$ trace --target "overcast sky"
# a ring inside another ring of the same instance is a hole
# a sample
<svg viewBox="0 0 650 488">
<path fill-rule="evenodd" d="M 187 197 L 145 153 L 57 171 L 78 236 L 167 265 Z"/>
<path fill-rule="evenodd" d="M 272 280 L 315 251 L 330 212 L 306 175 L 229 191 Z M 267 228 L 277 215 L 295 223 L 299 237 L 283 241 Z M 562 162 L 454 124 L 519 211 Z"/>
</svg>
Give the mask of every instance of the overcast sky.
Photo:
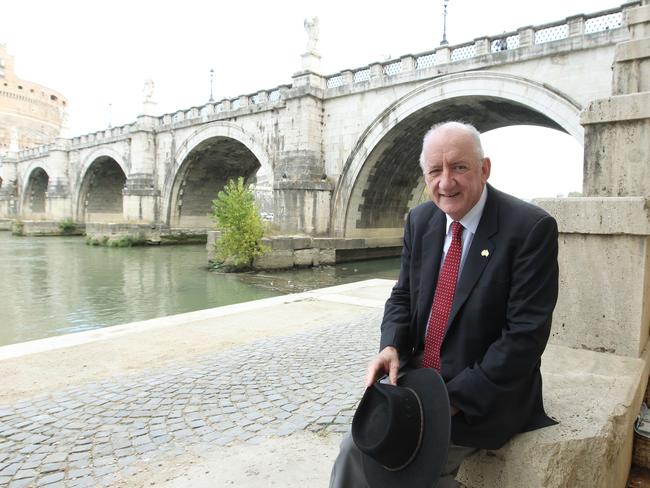
<svg viewBox="0 0 650 488">
<path fill-rule="evenodd" d="M 154 97 L 160 114 L 207 103 L 210 93 L 210 69 L 215 69 L 214 94 L 216 100 L 291 83 L 291 75 L 300 69 L 300 54 L 304 52 L 307 38 L 302 24 L 305 17 L 319 16 L 322 73 L 329 74 L 392 57 L 432 50 L 442 39 L 442 0 L 375 0 L 371 1 L 335 0 L 221 1 L 189 0 L 179 1 L 157 0 L 23 0 L 3 2 L 0 12 L 0 40 L 14 57 L 18 77 L 42 84 L 60 92 L 69 102 L 69 135 L 78 135 L 107 127 L 110 120 L 113 126 L 129 123 L 141 112 L 144 80 L 150 76 L 155 84 Z M 502 188 L 527 198 L 581 190 L 582 150 L 570 137 L 546 129 L 502 129 L 486 136 L 486 152 L 493 157 L 493 181 Z M 449 0 L 447 37 L 451 45 L 529 25 L 538 25 L 580 13 L 589 13 L 620 6 L 622 2 L 607 0 L 549 0 L 530 2 L 519 0 Z M 539 150 L 531 152 L 528 142 L 532 139 Z"/>
</svg>

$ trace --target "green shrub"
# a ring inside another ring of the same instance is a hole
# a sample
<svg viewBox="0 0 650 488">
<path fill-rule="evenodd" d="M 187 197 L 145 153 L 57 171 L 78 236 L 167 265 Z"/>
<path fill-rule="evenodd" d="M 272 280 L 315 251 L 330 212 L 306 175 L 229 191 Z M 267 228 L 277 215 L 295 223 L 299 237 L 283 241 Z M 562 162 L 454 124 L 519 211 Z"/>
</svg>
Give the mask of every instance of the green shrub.
<svg viewBox="0 0 650 488">
<path fill-rule="evenodd" d="M 212 217 L 216 223 L 216 227 L 221 233 L 215 244 L 215 258 L 217 263 L 227 268 L 238 269 L 250 268 L 255 257 L 261 255 L 264 251 L 261 241 L 263 234 L 263 225 L 251 190 L 244 185 L 244 179 L 240 176 L 237 181 L 230 180 L 223 190 L 219 192 L 216 199 L 212 201 L 213 211 Z"/>
<path fill-rule="evenodd" d="M 24 234 L 24 225 L 22 221 L 23 220 L 17 219 L 12 222 L 12 234 L 18 236 L 23 236 Z"/>
<path fill-rule="evenodd" d="M 116 239 L 110 240 L 107 239 L 108 245 L 110 247 L 126 247 L 141 246 L 146 244 L 146 239 L 143 233 L 139 233 L 136 235 L 123 235 Z"/>
<path fill-rule="evenodd" d="M 86 234 L 85 241 L 87 245 L 96 246 L 108 246 L 109 238 L 110 237 L 105 235 L 100 238 L 94 238 L 87 235 Z"/>
<path fill-rule="evenodd" d="M 62 233 L 70 233 L 74 232 L 76 228 L 76 224 L 75 223 L 72 219 L 68 218 L 59 222 L 58 225 L 59 228 Z"/>
</svg>

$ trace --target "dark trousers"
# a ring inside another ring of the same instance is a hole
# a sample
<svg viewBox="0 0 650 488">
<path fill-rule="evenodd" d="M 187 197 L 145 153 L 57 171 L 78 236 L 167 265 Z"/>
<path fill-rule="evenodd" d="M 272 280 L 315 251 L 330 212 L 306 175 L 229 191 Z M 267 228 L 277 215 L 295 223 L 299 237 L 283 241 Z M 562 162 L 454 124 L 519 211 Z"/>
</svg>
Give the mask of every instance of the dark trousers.
<svg viewBox="0 0 650 488">
<path fill-rule="evenodd" d="M 365 478 L 362 466 L 362 454 L 357 448 L 352 439 L 351 434 L 346 434 L 343 439 L 340 446 L 340 451 L 332 469 L 329 488 L 369 488 Z M 464 459 L 478 450 L 476 448 L 470 447 L 458 446 L 450 444 L 448 454 L 448 459 L 440 478 L 434 488 L 456 488 L 462 486 L 454 479 L 457 473 L 461 463 Z"/>
</svg>

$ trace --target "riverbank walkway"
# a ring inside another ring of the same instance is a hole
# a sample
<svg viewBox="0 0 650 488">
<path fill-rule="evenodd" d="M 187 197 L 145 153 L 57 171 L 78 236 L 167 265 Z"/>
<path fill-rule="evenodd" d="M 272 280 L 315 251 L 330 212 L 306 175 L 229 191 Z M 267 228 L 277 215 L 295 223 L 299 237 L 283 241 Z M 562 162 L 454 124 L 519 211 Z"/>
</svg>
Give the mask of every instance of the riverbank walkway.
<svg viewBox="0 0 650 488">
<path fill-rule="evenodd" d="M 326 486 L 342 433 L 348 431 L 356 403 L 360 400 L 366 363 L 376 353 L 383 306 L 394 282 L 390 280 L 372 280 L 34 341 L 0 348 L 0 487 L 93 487 L 97 486 L 182 488 L 243 487 L 313 488 Z M 543 358 L 546 410 L 561 422 L 556 426 L 520 435 L 498 451 L 481 452 L 463 464 L 461 481 L 474 488 L 567 487 L 609 488 L 625 486 L 631 453 L 631 430 L 646 386 L 640 381 L 648 375 L 648 351 L 641 360 L 549 344 Z"/>
<path fill-rule="evenodd" d="M 394 282 L 387 280 L 375 280 L 335 287 L 42 340 L 0 348 L 0 377 L 3 385 L 0 400 L 0 487 L 174 486 L 324 486 L 342 432 L 348 431 L 356 402 L 360 399 L 366 361 L 375 353 L 378 342 L 378 327 L 385 298 Z"/>
</svg>

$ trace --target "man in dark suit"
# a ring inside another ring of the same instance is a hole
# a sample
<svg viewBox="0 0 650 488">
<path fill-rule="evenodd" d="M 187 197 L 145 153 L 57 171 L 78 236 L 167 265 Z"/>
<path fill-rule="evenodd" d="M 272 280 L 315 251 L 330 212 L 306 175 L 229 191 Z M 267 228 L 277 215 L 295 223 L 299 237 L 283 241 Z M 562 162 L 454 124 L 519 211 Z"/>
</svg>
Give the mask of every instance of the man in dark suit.
<svg viewBox="0 0 650 488">
<path fill-rule="evenodd" d="M 413 208 L 406 220 L 399 278 L 386 304 L 381 330 L 380 352 L 368 365 L 365 384 L 367 388 L 385 373 L 394 385 L 400 366 L 437 368 L 447 385 L 452 417 L 451 444 L 447 465 L 438 484 L 439 488 L 459 486 L 454 477 L 463 459 L 480 448 L 497 449 L 517 433 L 553 424 L 543 410 L 540 359 L 550 333 L 552 315 L 558 293 L 557 228 L 555 220 L 542 209 L 496 190 L 487 183 L 491 167 L 490 159 L 484 156 L 478 131 L 470 125 L 449 121 L 435 126 L 425 135 L 420 161 L 431 201 Z M 361 456 L 348 435 L 341 444 L 341 452 L 333 468 L 330 487 L 367 487 L 361 467 Z"/>
</svg>

